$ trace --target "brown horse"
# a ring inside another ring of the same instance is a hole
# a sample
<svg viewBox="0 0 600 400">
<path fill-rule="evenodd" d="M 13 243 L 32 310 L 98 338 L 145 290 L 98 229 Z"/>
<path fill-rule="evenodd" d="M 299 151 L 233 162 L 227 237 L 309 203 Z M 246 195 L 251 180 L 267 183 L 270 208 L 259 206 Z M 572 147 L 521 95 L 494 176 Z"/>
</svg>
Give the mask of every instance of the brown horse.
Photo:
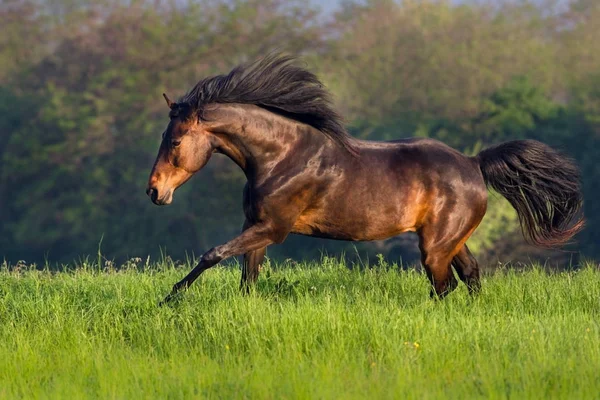
<svg viewBox="0 0 600 400">
<path fill-rule="evenodd" d="M 256 280 L 268 245 L 283 242 L 289 233 L 352 241 L 380 240 L 410 231 L 418 233 L 423 265 L 432 284 L 432 295 L 445 296 L 458 285 L 450 266 L 473 293 L 480 288 L 478 263 L 465 244 L 486 213 L 488 186 L 503 194 L 517 211 L 525 237 L 536 245 L 550 247 L 564 244 L 583 227 L 583 219 L 578 216 L 582 205 L 578 170 L 572 162 L 546 145 L 533 140 L 513 141 L 486 149 L 474 157 L 468 157 L 438 141 L 427 139 L 409 139 L 386 142 L 361 141 L 348 135 L 340 117 L 332 107 L 329 95 L 315 75 L 296 65 L 290 56 L 271 55 L 256 62 L 235 68 L 228 74 L 204 79 L 176 103 L 165 97 L 170 108 L 170 118 L 148 184 L 147 194 L 157 206 L 170 204 L 175 190 L 203 168 L 215 152 L 227 155 L 243 170 L 247 178 L 243 201 L 246 220 L 241 235 L 204 253 L 198 264 L 184 279 L 177 283 L 165 301 L 192 284 L 202 272 L 229 257 L 244 254 L 241 287 L 247 287 Z"/>
</svg>

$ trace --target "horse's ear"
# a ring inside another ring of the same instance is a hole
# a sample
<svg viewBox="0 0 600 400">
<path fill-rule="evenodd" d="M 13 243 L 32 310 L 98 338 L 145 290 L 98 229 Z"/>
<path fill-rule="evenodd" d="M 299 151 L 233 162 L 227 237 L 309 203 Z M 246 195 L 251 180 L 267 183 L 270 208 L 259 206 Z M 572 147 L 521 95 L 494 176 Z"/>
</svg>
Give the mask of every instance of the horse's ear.
<svg viewBox="0 0 600 400">
<path fill-rule="evenodd" d="M 169 108 L 173 109 L 173 108 L 175 105 L 175 103 L 171 101 L 165 93 L 163 93 L 163 97 L 164 97 L 169 107 Z"/>
</svg>

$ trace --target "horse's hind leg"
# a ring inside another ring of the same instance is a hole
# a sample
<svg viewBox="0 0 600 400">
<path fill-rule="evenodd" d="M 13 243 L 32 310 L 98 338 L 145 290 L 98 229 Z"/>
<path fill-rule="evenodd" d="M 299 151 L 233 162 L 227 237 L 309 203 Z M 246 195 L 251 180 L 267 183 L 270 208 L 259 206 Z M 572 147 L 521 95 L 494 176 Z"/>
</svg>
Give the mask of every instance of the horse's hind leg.
<svg viewBox="0 0 600 400">
<path fill-rule="evenodd" d="M 467 248 L 465 243 L 478 224 L 470 224 L 462 229 L 456 229 L 455 224 L 448 224 L 440 226 L 436 224 L 431 224 L 423 227 L 419 232 L 419 247 L 421 251 L 422 262 L 433 287 L 432 296 L 436 295 L 442 298 L 454 290 L 458 283 L 450 266 L 454 265 L 460 278 L 473 290 L 477 290 L 479 286 L 479 272 L 477 263 Z"/>
<path fill-rule="evenodd" d="M 430 294 L 432 298 L 436 295 L 440 298 L 444 297 L 455 289 L 458 283 L 450 267 L 453 255 L 447 243 L 441 242 L 433 235 L 428 235 L 426 230 L 419 233 L 421 256 L 423 266 L 432 285 L 432 289 Z"/>
<path fill-rule="evenodd" d="M 479 266 L 477 261 L 468 248 L 465 243 L 451 261 L 459 277 L 467 286 L 471 294 L 477 293 L 481 289 Z"/>
<path fill-rule="evenodd" d="M 451 293 L 456 288 L 458 283 L 450 267 L 451 260 L 448 256 L 446 252 L 433 250 L 422 250 L 422 262 L 428 277 L 432 285 L 432 289 L 430 293 L 430 297 L 438 296 L 440 299 Z"/>
</svg>

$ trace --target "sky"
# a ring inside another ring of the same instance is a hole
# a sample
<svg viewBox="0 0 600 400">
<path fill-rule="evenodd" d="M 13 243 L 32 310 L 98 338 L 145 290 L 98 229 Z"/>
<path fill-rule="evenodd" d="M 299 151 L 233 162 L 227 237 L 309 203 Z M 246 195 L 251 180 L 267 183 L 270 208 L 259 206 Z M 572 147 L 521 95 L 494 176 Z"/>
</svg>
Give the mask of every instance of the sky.
<svg viewBox="0 0 600 400">
<path fill-rule="evenodd" d="M 311 0 L 311 4 L 312 3 L 316 5 L 319 5 L 323 11 L 328 12 L 329 12 L 335 9 L 341 2 L 341 0 Z"/>
<path fill-rule="evenodd" d="M 330 12 L 334 10 L 341 4 L 343 0 L 309 0 L 312 4 L 320 6 L 323 11 L 326 12 Z M 460 3 L 465 0 L 453 0 L 454 3 Z"/>
<path fill-rule="evenodd" d="M 335 9 L 341 4 L 343 0 L 310 0 L 311 3 L 316 5 L 320 5 L 320 6 L 323 10 L 324 11 L 329 12 Z M 452 2 L 453 3 L 458 4 L 467 2 L 469 0 L 451 0 Z M 566 0 L 559 0 L 558 3 L 560 5 L 564 5 L 566 2 Z"/>
<path fill-rule="evenodd" d="M 324 13 L 328 13 L 336 9 L 344 0 L 309 0 L 312 4 L 320 6 Z M 470 0 L 450 0 L 455 4 L 459 4 L 468 2 Z M 560 6 L 564 6 L 567 2 L 567 0 L 558 0 L 557 3 Z"/>
</svg>

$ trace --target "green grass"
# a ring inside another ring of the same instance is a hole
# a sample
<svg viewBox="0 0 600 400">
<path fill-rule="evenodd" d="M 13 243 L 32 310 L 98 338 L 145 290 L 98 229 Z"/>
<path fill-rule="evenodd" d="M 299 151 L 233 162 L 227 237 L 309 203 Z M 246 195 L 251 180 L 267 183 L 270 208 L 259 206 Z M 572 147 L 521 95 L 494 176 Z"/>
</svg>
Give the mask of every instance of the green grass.
<svg viewBox="0 0 600 400">
<path fill-rule="evenodd" d="M 426 276 L 414 271 L 403 271 L 384 265 L 362 270 L 349 270 L 335 260 L 325 259 L 319 264 L 266 266 L 252 295 L 244 296 L 238 292 L 239 269 L 219 267 L 209 271 L 173 306 L 158 308 L 157 303 L 188 270 L 166 266 L 97 272 L 85 267 L 70 272 L 26 271 L 0 271 L 0 398 L 267 398 L 368 399 L 431 398 L 597 398 L 600 391 L 600 269 L 592 265 L 576 272 L 550 274 L 533 267 L 524 272 L 502 271 L 483 279 L 483 292 L 471 299 L 463 285 L 443 302 L 429 300 Z"/>
</svg>

